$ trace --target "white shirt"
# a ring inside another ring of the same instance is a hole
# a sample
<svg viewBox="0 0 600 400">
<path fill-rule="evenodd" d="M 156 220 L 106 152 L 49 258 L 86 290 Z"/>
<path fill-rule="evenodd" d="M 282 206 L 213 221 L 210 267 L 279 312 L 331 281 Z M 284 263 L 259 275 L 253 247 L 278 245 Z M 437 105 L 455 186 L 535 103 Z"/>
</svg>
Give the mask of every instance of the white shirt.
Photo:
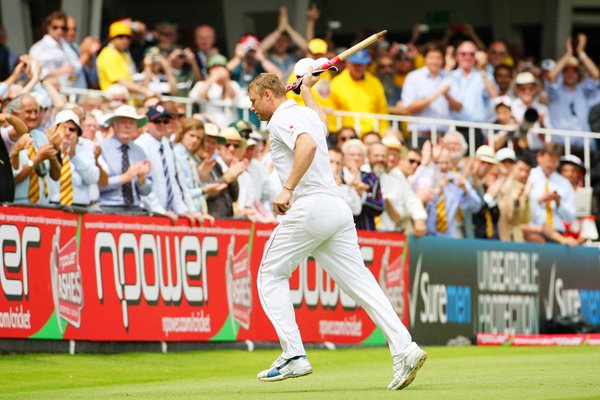
<svg viewBox="0 0 600 400">
<path fill-rule="evenodd" d="M 238 118 L 237 108 L 239 100 L 244 97 L 243 92 L 238 83 L 232 80 L 230 84 L 235 94 L 233 98 L 224 99 L 224 87 L 216 83 L 212 83 L 208 89 L 206 96 L 208 101 L 204 106 L 204 111 L 211 116 L 219 127 L 226 127 L 237 120 Z M 199 81 L 194 86 L 190 92 L 189 97 L 196 100 L 203 100 L 197 93 L 208 84 L 204 81 Z M 217 105 L 213 104 L 213 101 L 223 102 L 225 105 Z"/>
<path fill-rule="evenodd" d="M 575 217 L 575 200 L 574 189 L 567 179 L 554 171 L 548 178 L 549 188 L 549 192 L 557 191 L 561 198 L 558 208 L 553 200 L 551 203 L 554 229 L 560 232 L 565 232 L 565 227 L 562 220 L 571 223 Z M 536 225 L 543 225 L 547 223 L 546 206 L 546 202 L 540 203 L 537 200 L 546 193 L 545 187 L 547 178 L 539 166 L 531 170 L 529 178 L 529 182 L 532 186 L 529 196 L 532 214 L 532 223 Z"/>
<path fill-rule="evenodd" d="M 390 172 L 382 175 L 380 179 L 383 198 L 389 200 L 400 217 L 400 221 L 395 225 L 386 209 L 381 216 L 379 231 L 395 231 L 401 228 L 408 229 L 410 233 L 411 219 L 418 219 L 427 220 L 427 214 L 420 199 L 416 195 L 413 191 L 408 181 L 399 168 L 393 168 Z"/>
<path fill-rule="evenodd" d="M 41 77 L 45 78 L 50 71 L 64 66 L 68 64 L 72 65 L 74 69 L 72 75 L 63 74 L 59 76 L 61 86 L 72 86 L 76 80 L 76 76 L 82 68 L 78 57 L 74 51 L 65 40 L 61 38 L 59 43 L 47 34 L 40 40 L 31 47 L 29 52 L 30 56 L 35 57 L 41 61 L 42 65 L 42 73 Z"/>
<path fill-rule="evenodd" d="M 90 194 L 90 185 L 97 185 L 100 174 L 98 167 L 96 165 L 93 150 L 93 143 L 90 152 L 90 147 L 80 138 L 76 146 L 76 152 L 74 157 L 70 158 L 72 178 L 73 202 L 74 205 L 89 205 L 91 201 Z M 57 181 L 50 179 L 48 180 L 49 188 L 50 201 L 56 203 L 60 203 L 60 179 Z"/>
<path fill-rule="evenodd" d="M 317 194 L 341 195 L 331 170 L 326 138 L 327 134 L 327 127 L 320 119 L 315 111 L 307 107 L 298 106 L 294 100 L 287 100 L 276 109 L 267 126 L 270 136 L 271 157 L 282 186 L 286 183 L 292 169 L 296 139 L 302 134 L 309 134 L 316 144 L 317 148 L 313 161 L 295 189 L 294 194 L 295 199 L 306 196 Z"/>
<path fill-rule="evenodd" d="M 142 202 L 145 208 L 156 213 L 164 214 L 166 210 L 175 212 L 175 214 L 180 215 L 188 211 L 175 176 L 176 166 L 174 154 L 170 146 L 168 139 L 163 137 L 160 142 L 147 132 L 145 132 L 133 142 L 143 149 L 146 156 L 152 165 L 151 169 L 152 177 L 152 191 L 146 196 L 142 196 Z M 167 185 L 160 152 L 160 147 L 162 143 L 166 159 L 170 182 L 173 193 L 173 203 L 169 209 L 168 207 Z"/>
</svg>

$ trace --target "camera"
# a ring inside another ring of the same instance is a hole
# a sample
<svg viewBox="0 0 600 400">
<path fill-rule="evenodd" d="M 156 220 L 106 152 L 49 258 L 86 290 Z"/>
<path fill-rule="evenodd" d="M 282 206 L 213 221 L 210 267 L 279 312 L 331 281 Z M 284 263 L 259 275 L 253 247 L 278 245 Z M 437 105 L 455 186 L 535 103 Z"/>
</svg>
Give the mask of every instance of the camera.
<svg viewBox="0 0 600 400">
<path fill-rule="evenodd" d="M 420 33 L 428 33 L 430 30 L 430 26 L 427 24 L 419 24 L 418 28 Z"/>
<path fill-rule="evenodd" d="M 530 108 L 525 111 L 522 121 L 519 126 L 515 132 L 519 137 L 525 137 L 531 128 L 539 118 L 539 114 L 535 108 Z"/>
</svg>

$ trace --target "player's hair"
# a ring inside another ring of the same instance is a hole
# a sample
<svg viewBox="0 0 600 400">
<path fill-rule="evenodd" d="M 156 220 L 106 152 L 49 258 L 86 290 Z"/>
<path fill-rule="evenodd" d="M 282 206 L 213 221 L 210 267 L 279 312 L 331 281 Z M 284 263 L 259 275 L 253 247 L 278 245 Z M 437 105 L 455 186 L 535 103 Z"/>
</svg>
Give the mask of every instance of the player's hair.
<svg viewBox="0 0 600 400">
<path fill-rule="evenodd" d="M 517 156 L 517 161 L 520 161 L 524 163 L 530 167 L 531 168 L 533 168 L 534 164 L 534 162 L 532 158 L 529 155 L 525 154 L 520 154 L 518 155 Z"/>
<path fill-rule="evenodd" d="M 270 73 L 261 73 L 251 81 L 248 91 L 252 90 L 261 96 L 263 96 L 265 90 L 270 90 L 275 98 L 280 98 L 286 96 L 285 86 L 283 82 L 276 74 Z"/>
<path fill-rule="evenodd" d="M 412 152 L 419 155 L 421 157 L 422 155 L 421 150 L 417 148 L 410 146 L 405 146 L 406 150 L 405 155 L 405 157 L 408 157 L 408 154 Z"/>
<path fill-rule="evenodd" d="M 445 52 L 444 53 L 444 48 L 441 43 L 440 43 L 436 41 L 432 41 L 426 43 L 423 48 L 423 52 L 422 53 L 424 58 L 428 53 L 433 52 L 438 52 L 443 56 Z"/>
<path fill-rule="evenodd" d="M 336 146 L 333 146 L 328 148 L 328 151 L 331 152 L 338 154 L 343 155 L 343 153 L 341 149 L 340 148 Z"/>
<path fill-rule="evenodd" d="M 180 129 L 176 133 L 174 141 L 176 143 L 180 143 L 187 132 L 195 130 L 199 130 L 202 131 L 202 135 L 201 139 L 200 144 L 202 144 L 204 140 L 204 123 L 194 118 L 186 118 L 182 123 Z"/>
<path fill-rule="evenodd" d="M 561 156 L 563 151 L 562 147 L 559 143 L 553 142 L 548 142 L 550 143 L 545 143 L 539 151 L 538 155 L 541 155 L 548 154 L 552 156 L 559 157 Z"/>
</svg>

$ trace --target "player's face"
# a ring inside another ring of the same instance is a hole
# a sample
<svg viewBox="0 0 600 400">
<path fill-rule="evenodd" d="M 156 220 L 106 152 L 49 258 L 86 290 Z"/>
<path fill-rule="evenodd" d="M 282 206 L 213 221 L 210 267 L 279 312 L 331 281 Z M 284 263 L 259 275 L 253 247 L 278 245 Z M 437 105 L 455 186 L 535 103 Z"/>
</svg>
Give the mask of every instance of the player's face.
<svg viewBox="0 0 600 400">
<path fill-rule="evenodd" d="M 256 91 L 250 89 L 249 93 L 249 97 L 251 102 L 251 109 L 257 116 L 261 121 L 268 121 L 273 113 L 270 110 L 269 105 L 267 101 L 267 96 L 264 95 L 268 92 L 266 90 L 261 97 Z"/>
</svg>

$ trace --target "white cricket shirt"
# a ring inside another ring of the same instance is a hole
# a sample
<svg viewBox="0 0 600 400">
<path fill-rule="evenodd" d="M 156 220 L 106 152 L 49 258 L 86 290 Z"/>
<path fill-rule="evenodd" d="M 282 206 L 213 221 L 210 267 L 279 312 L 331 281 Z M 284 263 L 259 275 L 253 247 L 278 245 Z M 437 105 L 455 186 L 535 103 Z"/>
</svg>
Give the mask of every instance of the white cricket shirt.
<svg viewBox="0 0 600 400">
<path fill-rule="evenodd" d="M 294 191 L 294 199 L 315 194 L 328 194 L 341 197 L 338 187 L 334 179 L 330 164 L 326 138 L 327 134 L 327 128 L 315 111 L 307 107 L 297 105 L 294 100 L 288 100 L 279 106 L 273 114 L 267 126 L 270 137 L 271 157 L 281 183 L 285 184 L 291 171 L 294 159 L 294 151 L 296 139 L 302 134 L 309 134 L 318 146 L 312 163 Z"/>
</svg>

